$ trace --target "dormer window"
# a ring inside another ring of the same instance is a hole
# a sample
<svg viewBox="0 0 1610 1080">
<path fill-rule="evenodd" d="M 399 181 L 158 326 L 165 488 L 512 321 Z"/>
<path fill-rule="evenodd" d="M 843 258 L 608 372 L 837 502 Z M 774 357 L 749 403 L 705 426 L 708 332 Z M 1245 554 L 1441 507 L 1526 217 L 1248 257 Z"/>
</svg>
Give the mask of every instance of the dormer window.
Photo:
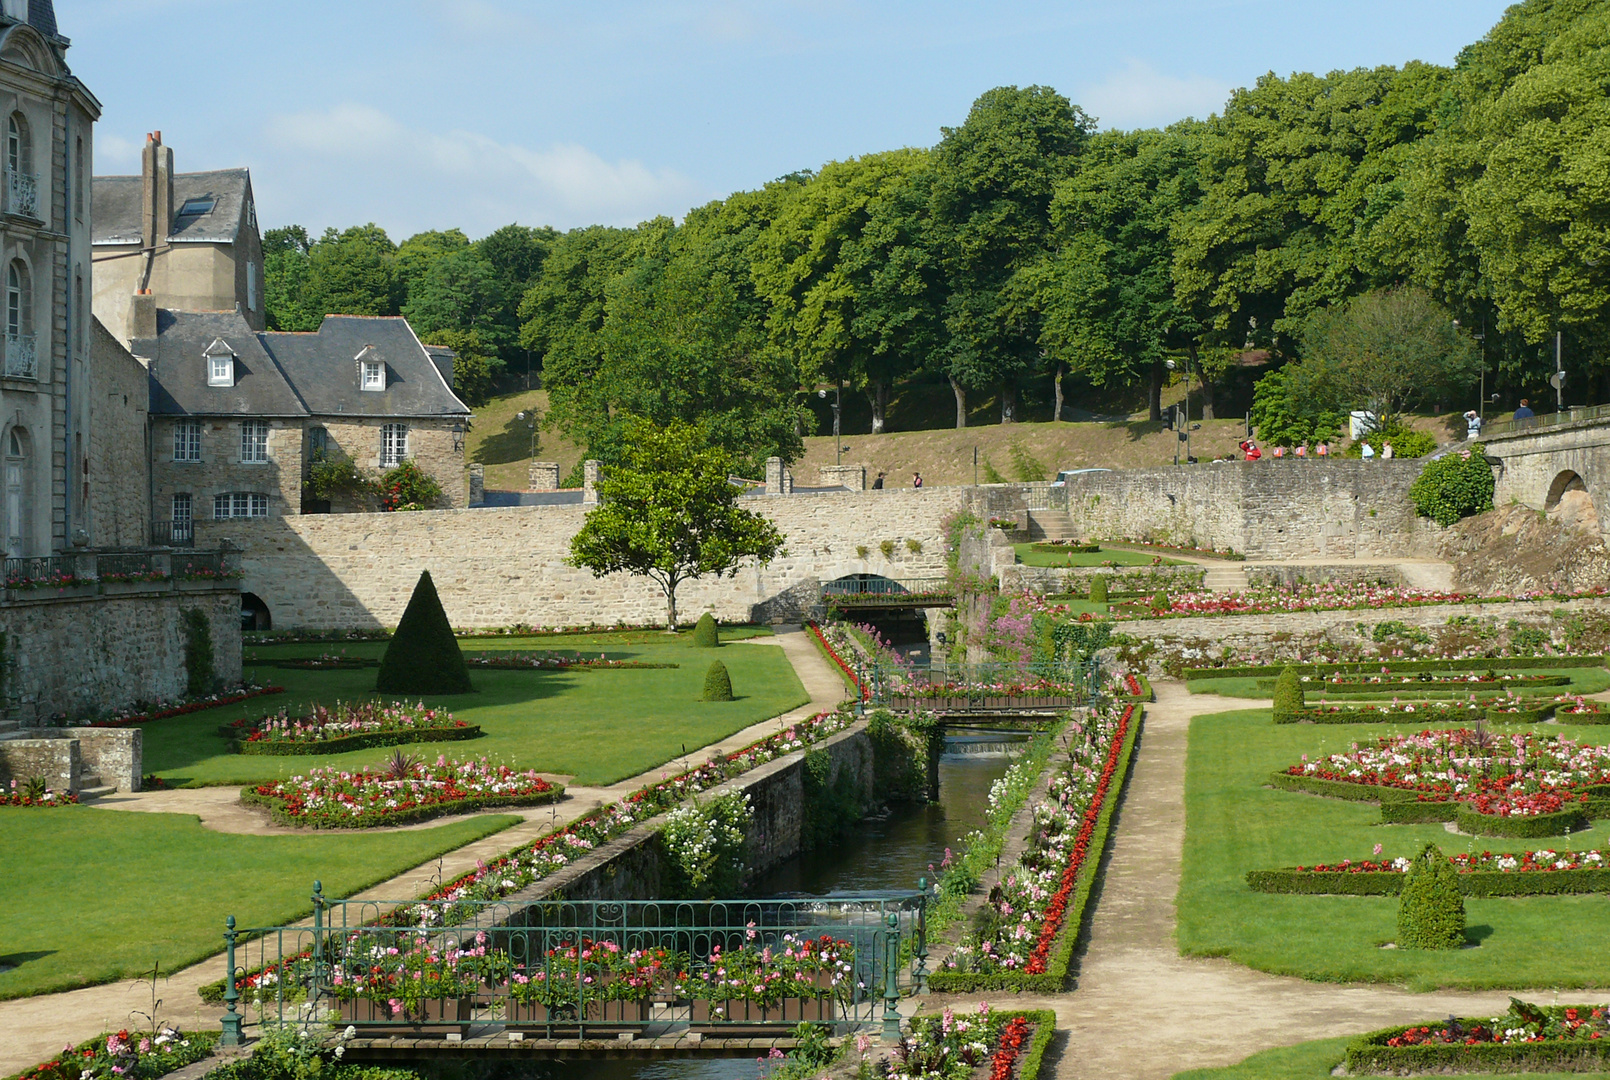
<svg viewBox="0 0 1610 1080">
<path fill-rule="evenodd" d="M 222 339 L 216 339 L 204 352 L 207 365 L 208 386 L 229 387 L 235 386 L 235 353 Z"/>
<path fill-rule="evenodd" d="M 181 217 L 194 216 L 201 216 L 211 212 L 216 204 L 216 200 L 209 197 L 187 199 L 182 205 L 177 216 Z"/>
<path fill-rule="evenodd" d="M 364 391 L 384 391 L 386 387 L 386 370 L 384 361 L 380 359 L 374 345 L 367 345 L 354 357 L 358 370 L 360 388 Z"/>
</svg>

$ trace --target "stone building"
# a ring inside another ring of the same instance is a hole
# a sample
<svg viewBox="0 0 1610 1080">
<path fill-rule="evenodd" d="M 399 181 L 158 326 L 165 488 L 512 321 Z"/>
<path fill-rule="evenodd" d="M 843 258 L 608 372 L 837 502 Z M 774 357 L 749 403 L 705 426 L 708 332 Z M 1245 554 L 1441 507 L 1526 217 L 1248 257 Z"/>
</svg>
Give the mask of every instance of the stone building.
<svg viewBox="0 0 1610 1080">
<path fill-rule="evenodd" d="M 93 180 L 94 217 L 95 315 L 128 347 L 136 337 L 150 337 L 150 322 L 157 307 L 188 311 L 238 311 L 251 329 L 262 330 L 265 324 L 263 253 L 249 171 L 243 168 L 182 174 L 174 172 L 174 154 L 156 131 L 147 135 L 140 176 L 100 176 Z"/>
</svg>

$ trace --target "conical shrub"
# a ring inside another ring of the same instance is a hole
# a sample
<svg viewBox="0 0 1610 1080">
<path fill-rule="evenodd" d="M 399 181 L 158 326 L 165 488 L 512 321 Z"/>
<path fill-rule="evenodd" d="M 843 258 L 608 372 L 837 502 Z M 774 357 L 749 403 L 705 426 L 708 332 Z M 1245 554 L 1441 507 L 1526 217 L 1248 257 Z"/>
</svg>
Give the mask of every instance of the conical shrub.
<svg viewBox="0 0 1610 1080">
<path fill-rule="evenodd" d="M 1108 603 L 1108 585 L 1106 577 L 1098 575 L 1091 580 L 1089 590 L 1089 601 L 1095 603 Z"/>
<path fill-rule="evenodd" d="M 1401 949 L 1451 949 L 1465 945 L 1466 916 L 1456 870 L 1435 844 L 1428 843 L 1410 866 L 1400 899 L 1396 945 Z"/>
<path fill-rule="evenodd" d="M 733 701 L 733 693 L 729 674 L 724 664 L 719 660 L 713 662 L 706 675 L 702 700 L 707 701 Z"/>
<path fill-rule="evenodd" d="M 1273 718 L 1277 723 L 1296 717 L 1306 709 L 1305 695 L 1299 676 L 1294 668 L 1287 666 L 1282 669 L 1275 682 L 1273 697 Z"/>
<path fill-rule="evenodd" d="M 463 657 L 440 601 L 429 572 L 425 571 L 420 576 L 407 607 L 383 657 L 376 682 L 377 691 L 396 694 L 421 695 L 464 693 L 473 690 Z"/>
<path fill-rule="evenodd" d="M 697 621 L 693 631 L 691 644 L 695 647 L 704 648 L 715 648 L 720 644 L 717 624 L 710 612 L 705 612 Z"/>
<path fill-rule="evenodd" d="M 1172 603 L 1171 599 L 1165 591 L 1159 591 L 1153 596 L 1152 605 L 1153 610 L 1160 612 L 1168 612 L 1171 608 Z"/>
</svg>

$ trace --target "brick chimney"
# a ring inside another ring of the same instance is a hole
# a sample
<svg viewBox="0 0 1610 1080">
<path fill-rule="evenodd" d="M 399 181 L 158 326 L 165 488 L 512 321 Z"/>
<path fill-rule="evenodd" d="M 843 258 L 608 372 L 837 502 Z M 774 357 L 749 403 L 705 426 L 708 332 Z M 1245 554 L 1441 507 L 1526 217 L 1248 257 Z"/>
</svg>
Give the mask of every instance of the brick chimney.
<svg viewBox="0 0 1610 1080">
<path fill-rule="evenodd" d="M 149 133 L 142 155 L 142 247 L 149 250 L 163 243 L 171 233 L 174 216 L 173 155 L 172 149 L 163 145 L 161 131 Z"/>
</svg>

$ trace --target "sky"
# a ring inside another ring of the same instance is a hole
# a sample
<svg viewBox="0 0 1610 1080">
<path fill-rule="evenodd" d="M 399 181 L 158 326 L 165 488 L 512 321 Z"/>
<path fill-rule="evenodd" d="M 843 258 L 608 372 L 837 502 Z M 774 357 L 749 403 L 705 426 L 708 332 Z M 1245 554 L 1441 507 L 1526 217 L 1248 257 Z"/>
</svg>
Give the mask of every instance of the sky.
<svg viewBox="0 0 1610 1080">
<path fill-rule="evenodd" d="M 679 218 L 690 208 L 792 172 L 871 152 L 936 143 L 982 92 L 999 85 L 1053 86 L 1107 127 L 1146 127 L 1218 112 L 1231 91 L 1269 72 L 1328 71 L 1420 60 L 1445 64 L 1491 28 L 1507 5 L 1499 0 L 1030 0 L 992 5 L 941 0 L 697 0 L 557 2 L 521 0 L 55 0 L 60 31 L 72 40 L 68 63 L 104 106 L 95 148 L 97 174 L 137 172 L 146 132 L 161 130 L 181 172 L 248 166 L 264 228 L 296 222 L 314 231 L 374 221 L 398 241 L 422 229 L 460 227 L 473 239 L 511 221 L 566 229 L 589 224 L 630 225 L 662 213 Z"/>
</svg>

